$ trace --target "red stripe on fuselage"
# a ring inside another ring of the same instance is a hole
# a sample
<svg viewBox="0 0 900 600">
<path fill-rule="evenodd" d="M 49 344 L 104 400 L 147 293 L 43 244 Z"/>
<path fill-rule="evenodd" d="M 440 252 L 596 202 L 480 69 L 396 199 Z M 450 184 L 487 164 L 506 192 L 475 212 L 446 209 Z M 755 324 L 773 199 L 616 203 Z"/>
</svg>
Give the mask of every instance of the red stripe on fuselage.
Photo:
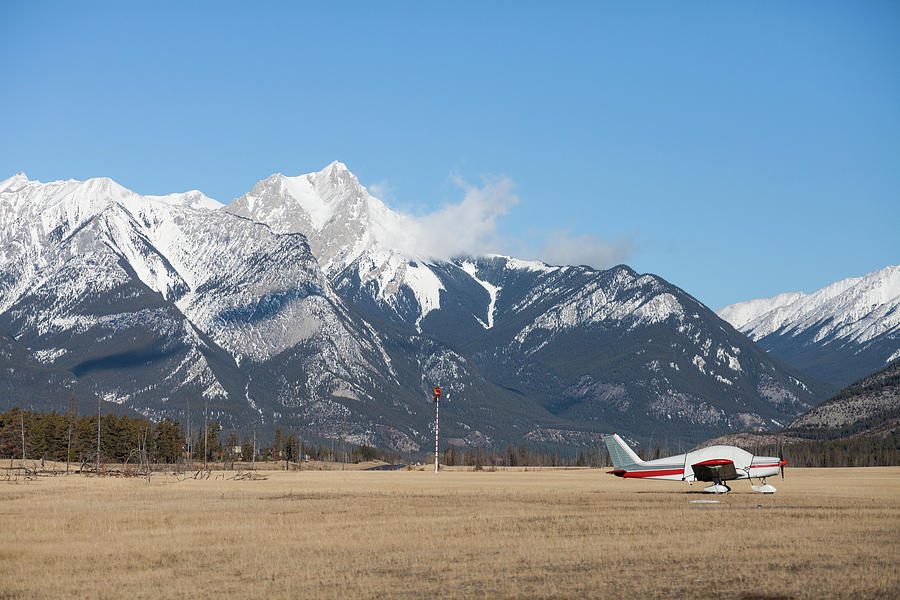
<svg viewBox="0 0 900 600">
<path fill-rule="evenodd" d="M 683 469 L 666 469 L 664 470 L 655 470 L 633 471 L 625 472 L 622 476 L 625 478 L 643 478 L 659 476 L 676 475 L 683 474 Z"/>
<path fill-rule="evenodd" d="M 750 465 L 750 468 L 766 468 L 777 467 L 781 466 L 777 463 L 773 463 L 775 464 L 762 464 Z"/>
</svg>

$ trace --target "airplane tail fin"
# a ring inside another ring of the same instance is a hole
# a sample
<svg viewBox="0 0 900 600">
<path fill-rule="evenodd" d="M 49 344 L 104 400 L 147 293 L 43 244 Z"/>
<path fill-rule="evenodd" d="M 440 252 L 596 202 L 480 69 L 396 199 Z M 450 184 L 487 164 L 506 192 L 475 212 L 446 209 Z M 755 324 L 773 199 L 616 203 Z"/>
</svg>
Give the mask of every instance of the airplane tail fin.
<svg viewBox="0 0 900 600">
<path fill-rule="evenodd" d="M 613 435 L 607 435 L 603 438 L 614 467 L 616 469 L 636 464 L 642 464 L 643 462 L 640 458 L 615 432 Z"/>
</svg>

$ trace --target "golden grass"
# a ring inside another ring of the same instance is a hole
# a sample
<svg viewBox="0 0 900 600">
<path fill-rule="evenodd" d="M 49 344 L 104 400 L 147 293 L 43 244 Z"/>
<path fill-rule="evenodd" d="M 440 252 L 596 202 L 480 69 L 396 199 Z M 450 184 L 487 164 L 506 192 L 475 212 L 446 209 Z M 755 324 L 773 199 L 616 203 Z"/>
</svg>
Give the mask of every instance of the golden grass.
<svg viewBox="0 0 900 600">
<path fill-rule="evenodd" d="M 774 497 L 751 493 L 747 482 L 733 482 L 734 491 L 716 505 L 693 504 L 701 485 L 623 480 L 596 470 L 395 472 L 332 471 L 266 472 L 264 481 L 178 480 L 156 476 L 151 480 L 73 476 L 0 484 L 0 598 L 329 597 L 421 598 L 520 597 L 797 597 L 900 597 L 900 468 L 790 469 Z"/>
</svg>

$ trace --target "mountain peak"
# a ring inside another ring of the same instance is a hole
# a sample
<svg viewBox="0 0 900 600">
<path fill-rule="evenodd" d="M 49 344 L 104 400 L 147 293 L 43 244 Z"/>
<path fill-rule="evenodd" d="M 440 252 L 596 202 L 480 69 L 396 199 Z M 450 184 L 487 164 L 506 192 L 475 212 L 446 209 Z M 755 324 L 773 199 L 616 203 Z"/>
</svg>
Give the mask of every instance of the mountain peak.
<svg viewBox="0 0 900 600">
<path fill-rule="evenodd" d="M 303 232 L 309 237 L 323 230 L 333 217 L 340 215 L 340 220 L 349 219 L 356 220 L 365 212 L 368 194 L 356 177 L 348 169 L 344 163 L 333 161 L 321 170 L 297 176 L 287 176 L 281 173 L 276 173 L 261 181 L 247 194 L 237 199 L 229 205 L 228 211 L 267 224 L 279 233 Z"/>
<path fill-rule="evenodd" d="M 157 196 L 153 195 L 143 196 L 150 200 L 163 202 L 170 205 L 181 206 L 189 208 L 198 208 L 210 210 L 215 210 L 223 207 L 222 203 L 210 198 L 198 190 L 192 190 L 182 193 L 175 193 Z"/>
<path fill-rule="evenodd" d="M 840 337 L 863 338 L 859 341 L 864 341 L 880 332 L 869 327 L 867 316 L 874 310 L 880 310 L 900 303 L 900 266 L 889 266 L 862 276 L 848 278 L 835 282 L 812 293 L 794 292 L 733 304 L 722 308 L 716 313 L 756 341 L 783 328 L 804 330 L 827 323 L 826 328 Z M 891 326 L 900 324 L 900 317 L 894 317 L 888 320 Z"/>
<path fill-rule="evenodd" d="M 356 177 L 347 167 L 344 163 L 337 161 L 333 161 L 323 169 L 315 173 L 311 173 L 307 176 L 316 188 L 328 187 L 332 190 L 342 190 L 353 189 L 362 187 Z"/>
<path fill-rule="evenodd" d="M 505 261 L 507 268 L 520 270 L 540 272 L 549 272 L 557 270 L 559 268 L 537 260 L 528 260 L 520 259 L 506 255 L 493 253 L 485 254 L 486 258 L 499 259 Z"/>
<path fill-rule="evenodd" d="M 350 172 L 347 166 L 343 163 L 337 160 L 334 160 L 325 167 L 321 172 L 326 172 L 324 171 L 333 172 Z"/>
<path fill-rule="evenodd" d="M 719 310 L 718 314 L 765 349 L 821 380 L 843 385 L 895 359 L 900 353 L 900 266 L 888 266 L 862 276 L 840 280 L 809 294 L 797 292 L 730 305 Z"/>
<path fill-rule="evenodd" d="M 30 181 L 24 172 L 20 172 L 15 175 L 1 182 L 0 183 L 0 192 L 9 191 L 14 191 L 19 189 Z"/>
</svg>

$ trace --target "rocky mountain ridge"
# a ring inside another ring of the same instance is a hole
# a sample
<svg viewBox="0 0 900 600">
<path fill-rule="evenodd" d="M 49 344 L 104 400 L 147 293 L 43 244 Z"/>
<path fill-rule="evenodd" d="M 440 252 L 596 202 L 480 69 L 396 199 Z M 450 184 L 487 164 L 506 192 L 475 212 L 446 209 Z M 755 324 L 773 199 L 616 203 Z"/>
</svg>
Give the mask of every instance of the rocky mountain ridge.
<svg viewBox="0 0 900 600">
<path fill-rule="evenodd" d="M 795 292 L 728 305 L 716 313 L 770 352 L 814 377 L 837 384 L 844 385 L 879 369 L 900 356 L 900 266 L 889 266 L 862 276 L 838 281 L 810 294 Z"/>
<path fill-rule="evenodd" d="M 183 415 L 188 401 L 194 413 L 203 403 L 228 428 L 288 426 L 318 439 L 343 438 L 411 452 L 427 447 L 432 411 L 427 392 L 436 383 L 447 389 L 441 432 L 460 446 L 529 442 L 548 445 L 593 444 L 601 431 L 631 429 L 632 437 L 687 442 L 726 430 L 778 426 L 825 396 L 822 387 L 762 352 L 698 301 L 663 279 L 621 266 L 606 270 L 546 264 L 501 256 L 437 257 L 415 252 L 412 240 L 393 243 L 410 223 L 371 195 L 340 162 L 300 177 L 271 176 L 226 207 L 196 192 L 143 197 L 107 179 L 40 183 L 19 175 L 0 183 L 0 331 L 17 351 L 3 382 L 12 393 L 27 394 L 29 383 L 15 384 L 26 365 L 60 373 L 59 386 L 44 393 L 67 400 L 73 389 L 155 417 Z"/>
<path fill-rule="evenodd" d="M 754 452 L 784 452 L 795 465 L 818 466 L 867 466 L 897 464 L 900 438 L 900 360 L 895 360 L 885 368 L 855 382 L 819 405 L 802 414 L 781 430 L 769 432 L 746 432 L 726 434 L 704 442 L 699 447 L 719 444 L 734 445 Z"/>
<path fill-rule="evenodd" d="M 623 265 L 606 271 L 584 267 L 556 266 L 497 255 L 477 257 L 434 257 L 409 250 L 414 242 L 395 243 L 397 230 L 418 231 L 417 227 L 370 195 L 342 163 L 333 163 L 321 172 L 291 179 L 275 175 L 225 209 L 264 223 L 279 231 L 304 233 L 313 247 L 334 244 L 325 255 L 328 275 L 337 293 L 374 323 L 383 323 L 410 334 L 426 334 L 449 343 L 469 356 L 493 381 L 541 400 L 541 405 L 556 414 L 564 407 L 570 418 L 612 428 L 624 417 L 640 429 L 641 413 L 654 415 L 646 431 L 669 429 L 657 420 L 687 422 L 700 429 L 777 426 L 825 393 L 814 382 L 804 383 L 782 363 L 776 365 L 689 295 L 654 275 L 639 275 Z M 608 361 L 622 362 L 622 356 L 608 350 L 621 336 L 639 338 L 638 331 L 658 327 L 659 336 L 648 336 L 641 351 L 664 357 L 612 368 Z M 582 371 L 575 373 L 556 358 L 572 352 L 593 354 Z M 586 408 L 592 395 L 608 399 L 605 405 Z M 768 408 L 760 411 L 754 402 L 761 399 Z M 301 181 L 303 186 L 282 184 L 285 180 Z M 619 409 L 611 408 L 617 396 Z"/>
</svg>

